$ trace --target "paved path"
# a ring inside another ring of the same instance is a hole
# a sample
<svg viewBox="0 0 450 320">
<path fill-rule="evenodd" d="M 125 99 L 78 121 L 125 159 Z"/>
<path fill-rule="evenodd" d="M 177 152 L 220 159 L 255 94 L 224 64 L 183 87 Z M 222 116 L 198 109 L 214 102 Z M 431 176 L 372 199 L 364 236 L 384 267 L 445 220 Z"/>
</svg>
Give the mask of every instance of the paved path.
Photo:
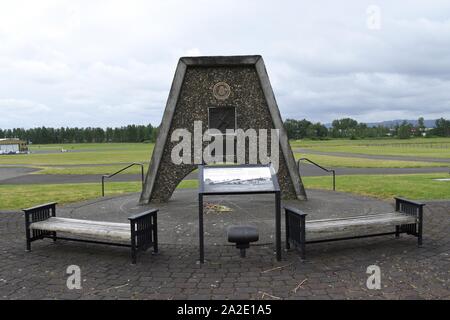
<svg viewBox="0 0 450 320">
<path fill-rule="evenodd" d="M 80 175 L 64 175 L 36 174 L 28 175 L 24 175 L 2 180 L 0 176 L 0 185 L 5 184 L 59 184 L 82 183 L 101 183 L 101 179 L 102 175 L 98 174 Z M 105 179 L 106 183 L 111 182 L 138 181 L 141 181 L 141 174 L 120 174 L 106 180 Z"/>
<path fill-rule="evenodd" d="M 417 157 L 405 156 L 400 156 L 378 155 L 372 155 L 355 153 L 333 152 L 316 151 L 316 150 L 298 148 L 294 148 L 293 151 L 297 153 L 306 154 L 310 154 L 325 155 L 343 157 L 363 158 L 368 159 L 396 160 L 409 161 L 413 161 L 436 162 L 440 162 L 450 164 L 450 158 L 447 159 L 445 158 Z"/>
<path fill-rule="evenodd" d="M 260 195 L 236 195 L 234 196 L 211 196 L 205 197 L 205 202 L 218 203 L 226 206 L 232 210 L 231 212 L 206 212 L 205 217 L 205 238 L 207 243 L 214 244 L 226 244 L 225 231 L 230 224 L 240 224 L 249 223 L 257 226 L 260 231 L 260 243 L 273 243 L 274 219 L 274 196 Z M 176 191 L 170 202 L 157 205 L 161 210 L 158 220 L 160 224 L 160 239 L 161 243 L 176 244 L 190 243 L 194 239 L 198 239 L 198 201 L 196 189 L 184 189 Z M 295 201 L 285 201 L 286 204 L 294 204 L 308 214 L 308 219 L 318 219 L 345 216 L 386 212 L 392 211 L 392 206 L 388 203 L 370 198 L 346 193 L 315 190 L 309 190 L 308 194 L 309 200 L 305 202 Z M 61 215 L 74 218 L 79 217 L 86 219 L 95 219 L 122 222 L 128 222 L 127 217 L 142 210 L 141 206 L 137 206 L 139 194 L 133 194 L 126 196 L 95 200 L 67 206 L 61 210 Z M 338 205 L 342 209 L 339 211 L 333 209 Z M 326 203 L 321 200 L 327 198 Z"/>
<path fill-rule="evenodd" d="M 125 166 L 130 165 L 130 162 L 117 162 L 113 163 L 109 163 L 89 164 L 44 164 L 40 166 L 45 167 L 50 167 L 63 168 L 84 167 L 92 167 L 113 166 L 118 166 L 122 165 Z M 41 165 L 37 164 L 5 164 L 1 163 L 0 167 L 23 167 L 34 168 Z M 143 162 L 146 167 L 149 163 Z"/>
<path fill-rule="evenodd" d="M 435 173 L 450 172 L 450 167 L 426 167 L 424 168 L 334 168 L 337 176 L 342 175 L 374 175 L 397 174 L 407 174 L 430 173 Z M 302 176 L 320 176 L 329 175 L 332 173 L 328 173 L 310 164 L 302 163 L 300 167 L 300 171 Z"/>
<path fill-rule="evenodd" d="M 4 180 L 13 179 L 19 177 L 28 175 L 30 173 L 37 171 L 37 169 L 25 167 L 0 167 L 0 183 Z"/>
<path fill-rule="evenodd" d="M 273 232 L 272 200 L 262 198 L 250 204 L 246 198 L 223 200 L 234 204 L 232 214 L 205 214 L 205 229 L 209 234 L 206 243 L 206 264 L 198 265 L 195 194 L 188 191 L 177 191 L 170 203 L 161 206 L 160 221 L 161 251 L 159 255 L 143 254 L 136 265 L 130 265 L 128 249 L 78 243 L 42 241 L 34 242 L 31 253 L 25 252 L 24 219 L 21 213 L 0 213 L 0 237 L 2 245 L 0 252 L 0 299 L 234 299 L 268 299 L 272 297 L 284 299 L 450 299 L 450 202 L 430 202 L 425 208 L 424 246 L 417 249 L 415 238 L 403 234 L 399 240 L 389 236 L 311 245 L 308 252 L 308 260 L 301 262 L 295 250 L 283 253 L 283 261 L 277 263 L 269 236 L 265 234 L 260 244 L 247 249 L 247 258 L 241 259 L 236 248 L 224 243 L 224 226 L 236 219 L 257 221 L 262 231 Z M 309 192 L 310 201 L 298 204 L 315 218 L 358 211 L 361 207 L 366 213 L 392 208 L 391 204 L 368 198 L 341 193 Z M 61 208 L 60 215 L 125 221 L 127 214 L 143 209 L 136 206 L 136 194 L 107 200 L 86 202 Z M 66 286 L 67 277 L 66 270 L 69 265 L 77 265 L 81 268 L 82 290 L 69 290 Z M 368 290 L 365 284 L 367 279 L 366 268 L 374 264 L 381 268 L 381 290 Z"/>
<path fill-rule="evenodd" d="M 100 183 L 102 175 L 98 174 L 78 175 L 67 175 L 61 174 L 55 175 L 27 174 L 36 171 L 29 168 L 4 168 L 0 167 L 0 185 L 13 184 L 55 184 L 78 183 Z M 335 168 L 337 175 L 372 174 L 401 174 L 424 173 L 430 173 L 449 172 L 449 167 L 432 167 L 430 168 Z M 314 166 L 305 163 L 301 165 L 301 176 L 326 176 L 330 174 Z M 108 182 L 117 182 L 140 181 L 141 177 L 140 174 L 119 174 L 110 179 L 105 180 Z M 197 173 L 193 172 L 184 179 L 197 179 Z"/>
</svg>

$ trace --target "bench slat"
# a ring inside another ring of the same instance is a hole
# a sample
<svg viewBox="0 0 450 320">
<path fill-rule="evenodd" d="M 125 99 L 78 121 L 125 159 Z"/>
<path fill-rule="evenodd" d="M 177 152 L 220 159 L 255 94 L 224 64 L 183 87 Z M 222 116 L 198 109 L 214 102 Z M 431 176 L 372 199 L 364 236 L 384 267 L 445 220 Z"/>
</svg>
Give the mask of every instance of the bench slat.
<svg viewBox="0 0 450 320">
<path fill-rule="evenodd" d="M 99 221 L 85 220 L 55 217 L 50 217 L 49 219 L 33 223 L 30 225 L 30 229 L 63 232 L 72 234 L 90 236 L 105 238 L 115 240 L 130 240 L 131 236 L 130 225 L 126 223 L 116 223 Z"/>
<path fill-rule="evenodd" d="M 416 223 L 416 217 L 399 213 L 390 213 L 386 214 L 381 214 L 362 216 L 336 219 L 316 220 L 306 222 L 306 234 L 314 232 L 315 233 L 320 233 L 334 231 L 345 231 L 356 228 L 368 227 L 387 226 L 392 225 L 411 224 Z"/>
</svg>

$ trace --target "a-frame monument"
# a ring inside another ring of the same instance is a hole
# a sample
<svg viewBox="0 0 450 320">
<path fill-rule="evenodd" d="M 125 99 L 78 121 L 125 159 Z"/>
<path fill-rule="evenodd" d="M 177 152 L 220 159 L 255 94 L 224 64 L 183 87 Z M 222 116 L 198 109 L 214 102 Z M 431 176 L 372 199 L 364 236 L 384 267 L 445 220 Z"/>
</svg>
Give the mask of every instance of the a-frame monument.
<svg viewBox="0 0 450 320">
<path fill-rule="evenodd" d="M 257 55 L 254 56 L 228 56 L 186 57 L 180 58 L 173 81 L 149 167 L 140 200 L 141 205 L 153 202 L 164 202 L 168 201 L 178 184 L 190 173 L 197 168 L 197 164 L 174 164 L 171 158 L 171 151 L 177 143 L 170 140 L 174 130 L 183 128 L 193 133 L 195 121 L 202 121 L 204 131 L 211 127 L 216 127 L 224 125 L 236 129 L 279 129 L 279 169 L 277 174 L 283 198 L 306 200 L 306 193 L 296 165 L 295 161 L 262 57 Z"/>
</svg>

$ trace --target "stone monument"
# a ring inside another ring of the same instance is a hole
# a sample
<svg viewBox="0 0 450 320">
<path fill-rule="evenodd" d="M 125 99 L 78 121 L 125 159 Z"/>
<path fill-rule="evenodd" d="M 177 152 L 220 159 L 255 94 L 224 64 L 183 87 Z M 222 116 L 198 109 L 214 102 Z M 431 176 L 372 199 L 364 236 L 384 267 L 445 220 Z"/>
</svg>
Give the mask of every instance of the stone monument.
<svg viewBox="0 0 450 320">
<path fill-rule="evenodd" d="M 306 200 L 306 194 L 286 133 L 262 57 L 256 56 L 230 56 L 184 57 L 180 58 L 172 84 L 144 185 L 140 200 L 141 205 L 153 202 L 164 202 L 168 201 L 178 184 L 190 173 L 197 168 L 198 163 L 185 163 L 177 164 L 173 163 L 171 156 L 172 151 L 177 142 L 173 142 L 171 138 L 174 130 L 183 128 L 193 133 L 195 122 L 201 121 L 203 132 L 209 128 L 215 128 L 223 132 L 227 129 L 239 129 L 246 130 L 251 128 L 256 130 L 265 129 L 278 129 L 279 143 L 279 159 L 277 174 L 283 198 Z"/>
</svg>

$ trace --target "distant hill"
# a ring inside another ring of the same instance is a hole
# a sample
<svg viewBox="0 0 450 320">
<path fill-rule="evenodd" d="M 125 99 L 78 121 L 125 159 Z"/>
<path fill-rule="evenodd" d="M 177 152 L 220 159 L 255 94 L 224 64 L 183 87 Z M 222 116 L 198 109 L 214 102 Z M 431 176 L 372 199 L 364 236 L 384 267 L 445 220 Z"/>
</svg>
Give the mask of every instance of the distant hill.
<svg viewBox="0 0 450 320">
<path fill-rule="evenodd" d="M 393 127 L 397 125 L 398 123 L 399 125 L 404 121 L 405 121 L 413 125 L 414 126 L 416 126 L 418 122 L 417 120 L 389 120 L 391 121 L 386 121 L 370 123 L 366 123 L 368 127 L 373 127 L 381 125 L 387 127 Z M 435 126 L 435 121 L 437 120 L 424 120 L 425 127 L 430 128 L 434 128 Z"/>
<path fill-rule="evenodd" d="M 414 126 L 416 126 L 418 121 L 416 120 L 408 120 L 399 119 L 395 120 L 391 120 L 378 122 L 374 122 L 366 123 L 368 127 L 384 126 L 385 127 L 395 127 L 398 123 L 399 125 L 404 121 L 406 121 Z M 434 128 L 435 126 L 435 121 L 437 120 L 424 120 L 424 123 L 427 128 Z M 333 124 L 329 123 L 324 124 L 327 128 L 331 128 Z"/>
</svg>

